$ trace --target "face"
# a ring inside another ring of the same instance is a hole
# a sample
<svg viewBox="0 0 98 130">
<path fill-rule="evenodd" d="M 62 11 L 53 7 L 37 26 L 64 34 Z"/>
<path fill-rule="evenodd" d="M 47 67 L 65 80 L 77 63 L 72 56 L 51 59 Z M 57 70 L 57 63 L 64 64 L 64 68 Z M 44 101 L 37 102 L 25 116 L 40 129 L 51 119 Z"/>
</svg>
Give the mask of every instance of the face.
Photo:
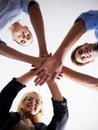
<svg viewBox="0 0 98 130">
<path fill-rule="evenodd" d="M 91 62 L 95 60 L 94 52 L 94 48 L 93 44 L 91 44 L 85 43 L 84 45 L 77 49 L 76 54 L 75 52 L 75 57 L 76 61 L 78 61 L 80 63 L 84 63 Z"/>
<path fill-rule="evenodd" d="M 37 93 L 31 93 L 33 94 L 29 94 L 25 99 L 23 103 L 23 108 L 25 112 L 31 115 L 35 115 L 41 110 L 42 104 L 41 97 L 36 94 Z"/>
<path fill-rule="evenodd" d="M 27 46 L 31 44 L 33 39 L 31 32 L 30 32 L 26 26 L 21 26 L 18 28 L 14 30 L 16 31 L 14 31 L 12 36 L 14 41 L 15 41 L 21 45 L 23 46 Z"/>
</svg>

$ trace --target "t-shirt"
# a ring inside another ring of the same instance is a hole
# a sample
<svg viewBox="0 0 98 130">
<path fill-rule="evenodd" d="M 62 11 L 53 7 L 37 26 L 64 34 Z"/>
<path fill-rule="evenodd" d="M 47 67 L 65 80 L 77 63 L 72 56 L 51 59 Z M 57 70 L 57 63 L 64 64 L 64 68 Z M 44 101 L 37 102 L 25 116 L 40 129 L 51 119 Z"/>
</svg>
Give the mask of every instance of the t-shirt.
<svg viewBox="0 0 98 130">
<path fill-rule="evenodd" d="M 75 21 L 75 22 L 80 19 L 81 19 L 85 22 L 86 30 L 87 31 L 91 30 L 95 30 L 95 36 L 98 40 L 98 10 L 89 10 L 89 11 L 81 13 L 77 18 Z"/>
<path fill-rule="evenodd" d="M 34 1 L 32 0 L 0 0 L 0 34 L 3 30 L 4 32 L 6 28 L 7 30 L 9 26 L 15 22 L 19 21 L 21 17 L 22 15 L 23 17 L 23 15 L 28 13 L 28 6 L 31 1 Z"/>
</svg>

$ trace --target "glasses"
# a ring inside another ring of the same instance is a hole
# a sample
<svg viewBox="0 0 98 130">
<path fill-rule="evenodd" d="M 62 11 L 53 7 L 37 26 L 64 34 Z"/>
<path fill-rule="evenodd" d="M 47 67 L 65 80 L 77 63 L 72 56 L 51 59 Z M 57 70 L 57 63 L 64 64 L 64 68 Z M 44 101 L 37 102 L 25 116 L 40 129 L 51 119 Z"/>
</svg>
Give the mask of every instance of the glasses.
<svg viewBox="0 0 98 130">
<path fill-rule="evenodd" d="M 42 101 L 38 99 L 36 99 L 33 97 L 28 96 L 24 99 L 26 100 L 31 102 L 32 101 L 36 101 L 34 102 L 38 105 L 42 104 Z"/>
</svg>

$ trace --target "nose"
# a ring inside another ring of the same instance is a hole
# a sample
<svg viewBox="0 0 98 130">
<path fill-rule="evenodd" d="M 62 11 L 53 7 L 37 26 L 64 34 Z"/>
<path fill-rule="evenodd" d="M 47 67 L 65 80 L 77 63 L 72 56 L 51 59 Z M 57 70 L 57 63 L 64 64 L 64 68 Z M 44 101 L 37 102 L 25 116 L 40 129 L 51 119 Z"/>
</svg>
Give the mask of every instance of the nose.
<svg viewBox="0 0 98 130">
<path fill-rule="evenodd" d="M 36 100 L 34 99 L 33 98 L 31 102 L 33 105 L 36 104 Z"/>
</svg>

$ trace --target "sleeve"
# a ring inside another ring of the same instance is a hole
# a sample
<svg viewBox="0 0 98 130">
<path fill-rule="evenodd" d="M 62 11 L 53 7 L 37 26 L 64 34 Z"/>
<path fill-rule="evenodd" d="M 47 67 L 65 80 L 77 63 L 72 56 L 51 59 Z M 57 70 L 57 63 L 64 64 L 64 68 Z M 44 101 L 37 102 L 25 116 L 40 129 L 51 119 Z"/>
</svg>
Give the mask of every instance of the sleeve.
<svg viewBox="0 0 98 130">
<path fill-rule="evenodd" d="M 1 120 L 9 114 L 9 111 L 13 101 L 16 96 L 21 89 L 25 87 L 25 85 L 23 85 L 15 80 L 17 79 L 15 78 L 14 78 L 4 87 L 6 88 L 3 88 L 0 94 L 0 120 Z"/>
<path fill-rule="evenodd" d="M 47 130 L 51 130 L 49 129 L 54 130 L 65 130 L 65 128 L 68 118 L 68 112 L 67 101 L 64 97 L 64 101 L 63 102 L 55 101 L 52 99 L 53 106 L 53 110 L 54 114 L 50 123 L 47 127 Z"/>
<path fill-rule="evenodd" d="M 94 30 L 98 27 L 98 11 L 94 10 L 89 10 L 89 11 L 81 13 L 77 18 L 75 21 L 75 22 L 79 20 L 80 19 L 82 19 L 84 21 L 86 29 L 86 31 L 87 31 L 95 29 Z"/>
<path fill-rule="evenodd" d="M 8 45 L 5 43 L 5 42 L 0 39 L 0 44 Z"/>
<path fill-rule="evenodd" d="M 22 8 L 25 13 L 28 13 L 28 8 L 30 3 L 32 2 L 39 5 L 35 0 L 22 0 Z"/>
<path fill-rule="evenodd" d="M 98 42 L 98 27 L 95 31 L 95 36 Z"/>
</svg>

